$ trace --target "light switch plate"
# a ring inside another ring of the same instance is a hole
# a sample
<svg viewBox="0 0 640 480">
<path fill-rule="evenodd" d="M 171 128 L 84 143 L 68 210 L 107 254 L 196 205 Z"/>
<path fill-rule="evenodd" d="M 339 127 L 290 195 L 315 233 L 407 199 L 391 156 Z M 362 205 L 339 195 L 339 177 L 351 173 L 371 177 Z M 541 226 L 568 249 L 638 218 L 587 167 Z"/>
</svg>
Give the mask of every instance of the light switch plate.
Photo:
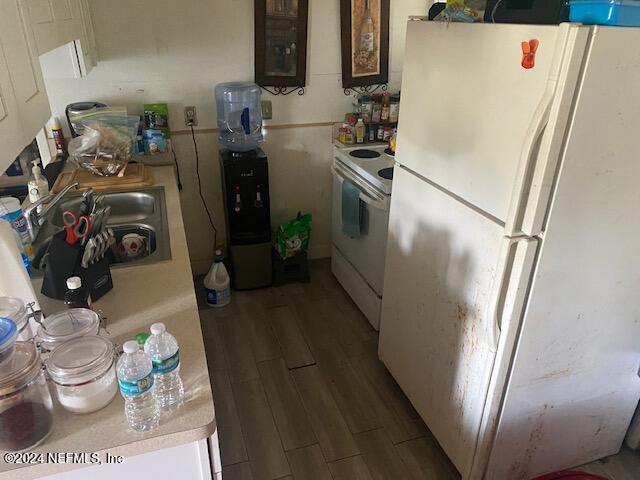
<svg viewBox="0 0 640 480">
<path fill-rule="evenodd" d="M 262 100 L 261 103 L 262 114 L 263 120 L 268 120 L 273 118 L 272 101 L 270 100 Z"/>
</svg>

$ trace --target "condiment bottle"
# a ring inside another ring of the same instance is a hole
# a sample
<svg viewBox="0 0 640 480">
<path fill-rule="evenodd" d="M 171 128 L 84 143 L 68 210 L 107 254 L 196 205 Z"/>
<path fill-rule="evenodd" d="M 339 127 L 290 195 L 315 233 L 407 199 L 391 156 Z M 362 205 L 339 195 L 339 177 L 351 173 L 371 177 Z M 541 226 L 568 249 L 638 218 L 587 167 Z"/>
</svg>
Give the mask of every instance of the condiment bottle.
<svg viewBox="0 0 640 480">
<path fill-rule="evenodd" d="M 390 108 L 390 96 L 388 92 L 387 92 L 383 95 L 382 99 L 381 114 L 381 121 L 384 122 L 388 122 L 389 120 Z"/>
<path fill-rule="evenodd" d="M 375 142 L 376 140 L 377 127 L 374 125 L 369 125 L 368 128 L 368 142 Z"/>
<path fill-rule="evenodd" d="M 379 141 L 383 141 L 384 137 L 384 127 L 383 125 L 379 125 L 378 127 L 376 140 L 377 139 Z"/>
<path fill-rule="evenodd" d="M 356 135 L 356 143 L 360 144 L 364 143 L 365 135 L 365 125 L 362 118 L 359 118 L 357 122 L 355 127 Z"/>
<path fill-rule="evenodd" d="M 52 134 L 55 144 L 58 155 L 67 155 L 67 148 L 64 135 L 59 121 L 57 117 L 53 117 L 51 125 Z"/>
<path fill-rule="evenodd" d="M 82 287 L 82 282 L 81 277 L 75 276 L 67 279 L 67 286 L 68 290 L 65 294 L 64 302 L 69 309 L 76 308 L 82 308 L 91 309 L 91 298 L 89 292 Z"/>
</svg>

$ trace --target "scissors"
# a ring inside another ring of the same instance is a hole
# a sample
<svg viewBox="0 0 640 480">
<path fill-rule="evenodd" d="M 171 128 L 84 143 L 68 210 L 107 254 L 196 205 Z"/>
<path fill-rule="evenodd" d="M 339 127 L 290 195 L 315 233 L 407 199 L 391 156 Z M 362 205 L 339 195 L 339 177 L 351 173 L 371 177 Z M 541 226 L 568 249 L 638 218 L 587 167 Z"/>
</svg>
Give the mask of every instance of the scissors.
<svg viewBox="0 0 640 480">
<path fill-rule="evenodd" d="M 75 245 L 80 239 L 84 245 L 84 242 L 91 232 L 91 221 L 89 217 L 85 215 L 78 216 L 70 211 L 65 211 L 63 214 L 63 221 L 66 233 L 66 242 L 70 245 Z"/>
</svg>

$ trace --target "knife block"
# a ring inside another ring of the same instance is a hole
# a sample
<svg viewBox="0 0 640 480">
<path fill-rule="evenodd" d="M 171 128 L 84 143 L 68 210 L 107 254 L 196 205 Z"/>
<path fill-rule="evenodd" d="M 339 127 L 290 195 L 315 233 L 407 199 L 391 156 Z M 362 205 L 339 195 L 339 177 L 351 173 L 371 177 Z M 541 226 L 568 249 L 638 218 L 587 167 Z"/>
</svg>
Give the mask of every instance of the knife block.
<svg viewBox="0 0 640 480">
<path fill-rule="evenodd" d="M 41 293 L 50 298 L 63 300 L 67 290 L 66 281 L 69 277 L 78 276 L 82 279 L 82 285 L 89 291 L 92 301 L 96 301 L 112 289 L 113 285 L 108 257 L 104 257 L 87 268 L 83 268 L 81 263 L 85 248 L 81 244 L 69 245 L 66 241 L 66 232 L 62 231 L 53 236 L 48 249 L 44 279 L 42 285 Z"/>
</svg>

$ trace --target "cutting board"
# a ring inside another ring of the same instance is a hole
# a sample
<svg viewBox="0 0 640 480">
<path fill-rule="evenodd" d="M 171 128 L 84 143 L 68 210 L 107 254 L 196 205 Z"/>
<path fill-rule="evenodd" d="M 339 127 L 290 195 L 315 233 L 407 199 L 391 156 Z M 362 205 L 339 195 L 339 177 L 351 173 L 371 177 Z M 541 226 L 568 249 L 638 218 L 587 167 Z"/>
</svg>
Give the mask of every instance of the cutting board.
<svg viewBox="0 0 640 480">
<path fill-rule="evenodd" d="M 135 190 L 152 186 L 154 184 L 151 169 L 140 163 L 134 164 L 128 164 L 123 177 L 114 176 L 110 177 L 103 177 L 97 176 L 86 170 L 78 168 L 72 171 L 62 172 L 59 176 L 51 190 L 54 195 L 62 190 L 66 185 L 78 181 L 80 190 L 91 187 L 97 191 L 108 191 Z"/>
</svg>

